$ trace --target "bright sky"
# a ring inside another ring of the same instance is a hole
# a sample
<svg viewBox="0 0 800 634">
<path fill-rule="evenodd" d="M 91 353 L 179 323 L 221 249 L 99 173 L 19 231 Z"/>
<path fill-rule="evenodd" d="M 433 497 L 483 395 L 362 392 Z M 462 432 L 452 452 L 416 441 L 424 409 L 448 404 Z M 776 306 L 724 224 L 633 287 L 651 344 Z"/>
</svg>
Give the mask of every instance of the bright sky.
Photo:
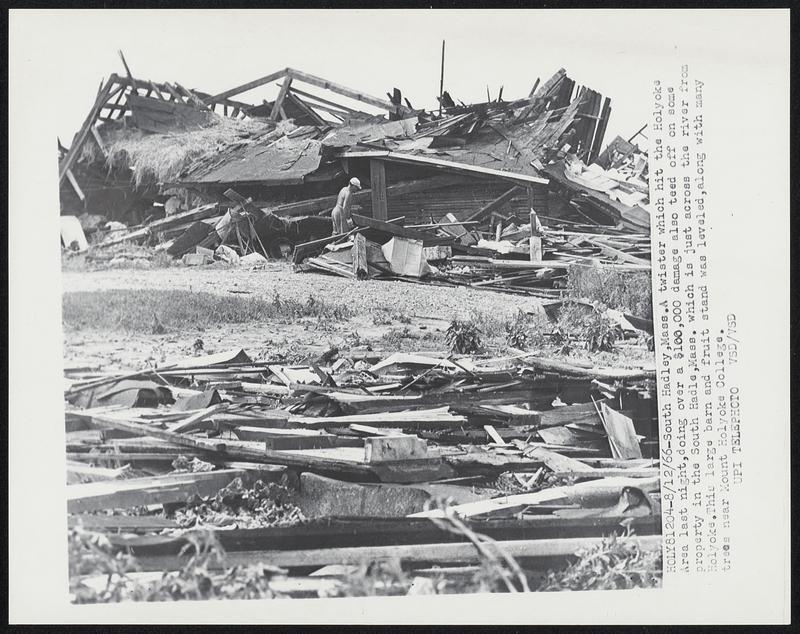
<svg viewBox="0 0 800 634">
<path fill-rule="evenodd" d="M 11 23 L 22 42 L 16 42 L 34 64 L 47 67 L 57 134 L 68 146 L 93 102 L 100 81 L 113 72 L 125 74 L 116 50 L 122 49 L 135 77 L 176 83 L 215 94 L 290 65 L 381 98 L 396 85 L 415 107 L 435 108 L 437 104 L 442 39 L 446 40 L 445 87 L 455 99 L 468 103 L 485 101 L 487 86 L 494 99 L 502 85 L 505 100 L 527 96 L 537 77 L 544 81 L 562 66 L 576 82 L 593 88 L 612 99 L 612 115 L 606 138 L 632 135 L 649 119 L 648 94 L 654 67 L 708 54 L 713 28 L 719 29 L 720 15 L 710 16 L 705 11 L 680 12 L 543 10 L 135 10 L 14 11 Z M 744 21 L 738 20 L 741 36 L 729 31 L 725 37 L 740 44 L 723 52 L 726 57 L 750 56 Z M 278 88 L 261 88 L 239 96 L 250 104 L 273 98 Z M 671 31 L 671 37 L 653 37 Z"/>
</svg>

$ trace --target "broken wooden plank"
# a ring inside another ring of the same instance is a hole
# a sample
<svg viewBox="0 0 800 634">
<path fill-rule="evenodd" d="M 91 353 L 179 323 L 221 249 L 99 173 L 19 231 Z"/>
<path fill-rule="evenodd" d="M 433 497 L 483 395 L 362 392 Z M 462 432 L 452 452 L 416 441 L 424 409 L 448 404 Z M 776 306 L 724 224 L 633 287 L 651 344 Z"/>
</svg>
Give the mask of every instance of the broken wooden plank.
<svg viewBox="0 0 800 634">
<path fill-rule="evenodd" d="M 369 463 L 402 461 L 428 458 L 427 442 L 415 436 L 405 435 L 396 435 L 394 436 L 385 436 L 364 438 L 365 462 Z"/>
<path fill-rule="evenodd" d="M 563 455 L 551 450 L 541 447 L 537 447 L 527 454 L 530 458 L 541 460 L 551 471 L 558 472 L 563 472 L 567 471 L 584 473 L 588 472 L 593 473 L 595 469 L 576 459 Z M 600 477 L 598 473 L 595 477 Z"/>
<path fill-rule="evenodd" d="M 512 513 L 527 506 L 533 506 L 558 501 L 570 501 L 591 499 L 594 505 L 600 506 L 616 504 L 624 487 L 642 488 L 647 491 L 657 491 L 659 487 L 659 477 L 644 479 L 617 477 L 597 479 L 568 486 L 555 487 L 532 493 L 504 496 L 451 507 L 449 510 L 463 517 L 471 517 L 496 513 Z M 411 517 L 444 517 L 444 512 L 438 508 L 412 515 Z"/>
<path fill-rule="evenodd" d="M 96 482 L 85 484 L 72 485 L 67 487 L 68 512 L 75 513 L 117 508 L 127 508 L 176 502 L 184 502 L 194 495 L 203 497 L 212 495 L 229 484 L 234 478 L 246 476 L 245 470 L 227 469 L 218 471 L 169 475 L 150 478 L 139 478 L 110 482 Z"/>
<path fill-rule="evenodd" d="M 492 425 L 484 425 L 483 427 L 486 432 L 490 437 L 495 444 L 504 445 L 508 444 L 500 435 Z"/>
<path fill-rule="evenodd" d="M 401 105 L 395 105 L 388 101 L 371 96 L 330 81 L 292 68 L 286 68 L 286 74 L 290 78 L 322 88 L 352 99 L 377 107 L 392 113 L 404 114 L 408 109 Z"/>
<path fill-rule="evenodd" d="M 304 429 L 282 429 L 246 426 L 240 426 L 232 431 L 240 440 L 264 442 L 267 449 L 277 450 L 310 449 L 329 447 L 334 446 L 335 435 L 316 430 Z"/>
<path fill-rule="evenodd" d="M 455 425 L 460 425 L 466 423 L 466 417 L 449 413 L 449 407 L 439 407 L 441 408 L 386 412 L 371 414 L 359 414 L 323 417 L 303 416 L 291 416 L 288 421 L 292 424 L 302 425 L 311 428 L 334 426 L 346 426 L 353 423 L 360 424 L 368 424 L 374 426 L 402 427 L 413 426 L 426 423 L 435 428 L 440 425 L 444 428 Z"/>
<path fill-rule="evenodd" d="M 182 433 L 202 428 L 205 421 L 214 414 L 224 411 L 229 407 L 229 403 L 218 403 L 193 414 L 182 420 L 170 426 L 169 431 L 177 433 Z"/>
<path fill-rule="evenodd" d="M 317 567 L 339 564 L 363 564 L 374 560 L 397 559 L 407 563 L 418 562 L 458 563 L 480 561 L 482 556 L 472 543 L 429 543 L 425 544 L 359 547 L 327 548 L 300 550 L 227 552 L 224 562 L 208 564 L 213 567 L 247 566 L 257 563 L 283 567 Z M 547 558 L 573 556 L 578 550 L 590 549 L 602 544 L 605 538 L 597 537 L 582 538 L 496 541 L 496 545 L 501 551 L 514 558 Z M 143 570 L 176 570 L 184 567 L 190 556 L 149 555 L 137 558 Z M 661 549 L 662 539 L 661 535 L 636 537 L 639 548 L 647 552 Z"/>
<path fill-rule="evenodd" d="M 292 81 L 292 77 L 288 77 L 282 84 L 278 95 L 273 105 L 269 118 L 275 121 L 277 121 L 285 99 L 291 86 Z"/>
<path fill-rule="evenodd" d="M 218 102 L 228 98 L 248 91 L 281 78 L 284 77 L 289 69 L 285 68 L 237 87 L 228 90 L 213 96 L 208 100 L 211 102 Z"/>
</svg>

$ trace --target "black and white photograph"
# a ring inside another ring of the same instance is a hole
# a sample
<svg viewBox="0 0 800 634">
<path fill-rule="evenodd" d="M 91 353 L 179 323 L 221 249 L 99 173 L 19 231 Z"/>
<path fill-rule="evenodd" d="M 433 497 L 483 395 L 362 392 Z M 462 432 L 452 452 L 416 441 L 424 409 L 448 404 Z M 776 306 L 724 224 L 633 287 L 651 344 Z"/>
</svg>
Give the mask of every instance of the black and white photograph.
<svg viewBox="0 0 800 634">
<path fill-rule="evenodd" d="M 739 459 L 738 315 L 710 310 L 705 251 L 708 161 L 703 136 L 708 79 L 678 55 L 668 66 L 669 37 L 625 21 L 623 11 L 214 11 L 186 10 L 14 12 L 20 69 L 32 44 L 18 42 L 38 24 L 75 43 L 68 52 L 52 47 L 45 69 L 70 89 L 48 96 L 50 152 L 37 159 L 50 178 L 33 185 L 41 194 L 40 215 L 61 244 L 27 237 L 26 257 L 57 260 L 50 296 L 60 315 L 53 383 L 42 385 L 63 410 L 46 428 L 57 451 L 55 524 L 64 602 L 74 607 L 270 600 L 309 614 L 321 600 L 566 593 L 645 596 L 664 592 L 665 571 L 721 573 L 730 567 L 727 492 L 742 480 Z M 672 67 L 676 90 L 663 78 Z"/>
</svg>

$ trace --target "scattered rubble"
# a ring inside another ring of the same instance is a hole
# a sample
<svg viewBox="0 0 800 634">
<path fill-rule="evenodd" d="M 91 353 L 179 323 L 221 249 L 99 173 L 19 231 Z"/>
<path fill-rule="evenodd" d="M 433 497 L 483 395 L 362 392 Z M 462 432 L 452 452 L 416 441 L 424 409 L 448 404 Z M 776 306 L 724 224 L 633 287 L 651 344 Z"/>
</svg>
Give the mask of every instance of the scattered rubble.
<svg viewBox="0 0 800 634">
<path fill-rule="evenodd" d="M 71 573 L 75 601 L 208 597 L 211 589 L 236 586 L 234 597 L 433 593 L 470 588 L 507 591 L 652 585 L 661 576 L 637 556 L 660 549 L 659 453 L 654 364 L 613 368 L 533 349 L 521 315 L 504 327 L 510 353 L 498 357 L 483 350 L 480 330 L 470 322 L 452 321 L 446 335 L 450 355 L 333 347 L 308 364 L 292 365 L 277 357 L 255 360 L 243 348 L 205 356 L 202 338 L 194 341 L 195 356 L 121 375 L 82 368 L 66 372 L 66 449 L 72 476 L 67 507 L 75 552 L 90 553 L 109 580 L 104 591 L 92 591 L 89 572 L 78 566 Z M 648 157 L 631 139 L 616 138 L 603 149 L 611 100 L 569 78 L 562 68 L 523 98 L 465 105 L 443 91 L 440 111 L 416 110 L 396 87 L 385 100 L 291 68 L 284 69 L 217 95 L 133 77 L 126 64 L 127 77 L 110 76 L 69 149 L 60 146 L 63 253 L 102 266 L 147 268 L 165 260 L 175 266 L 219 266 L 262 271 L 272 259 L 291 259 L 295 272 L 471 288 L 543 298 L 554 342 L 568 353 L 576 335 L 560 327 L 564 312 L 580 316 L 587 349 L 594 354 L 653 335 L 651 315 L 638 309 L 613 309 L 567 295 L 579 270 L 620 275 L 650 273 Z M 354 177 L 370 186 L 352 193 L 351 230 L 334 235 L 330 216 L 338 189 Z M 282 82 L 275 101 L 248 105 L 238 95 L 273 82 Z M 597 580 L 574 556 L 578 551 L 614 559 Z M 160 586 L 132 587 L 134 576 L 164 571 Z M 342 97 L 387 113 L 377 116 L 340 103 Z M 638 567 L 629 577 L 614 572 L 631 562 Z M 155 313 L 152 333 L 165 332 Z M 306 85 L 339 97 L 309 93 Z"/>
</svg>

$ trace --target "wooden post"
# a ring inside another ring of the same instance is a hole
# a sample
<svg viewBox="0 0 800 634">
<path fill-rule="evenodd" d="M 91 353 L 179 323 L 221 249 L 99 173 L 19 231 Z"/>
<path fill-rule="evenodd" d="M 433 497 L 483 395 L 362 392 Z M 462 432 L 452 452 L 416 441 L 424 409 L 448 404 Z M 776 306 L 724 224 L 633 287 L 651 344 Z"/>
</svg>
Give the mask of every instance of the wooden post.
<svg viewBox="0 0 800 634">
<path fill-rule="evenodd" d="M 369 275 L 366 240 L 361 233 L 356 233 L 353 237 L 352 259 L 353 263 L 353 273 L 356 279 L 366 279 Z"/>
<path fill-rule="evenodd" d="M 542 261 L 542 240 L 540 232 L 538 229 L 538 218 L 533 205 L 533 188 L 528 186 L 527 190 L 530 212 L 530 218 L 531 234 L 529 248 L 530 262 L 538 262 Z"/>
<path fill-rule="evenodd" d="M 273 121 L 277 121 L 280 113 L 281 115 L 284 101 L 292 83 L 292 78 L 288 76 L 284 81 L 281 86 L 279 93 L 273 105 L 270 116 Z"/>
<path fill-rule="evenodd" d="M 439 101 L 439 116 L 441 116 L 442 112 L 443 87 L 444 73 L 445 44 L 445 40 L 444 39 L 442 43 L 441 64 L 440 82 Z"/>
<path fill-rule="evenodd" d="M 386 187 L 386 179 L 384 162 L 372 159 L 370 163 L 371 194 L 373 218 L 384 221 L 388 220 L 388 205 Z"/>
</svg>

